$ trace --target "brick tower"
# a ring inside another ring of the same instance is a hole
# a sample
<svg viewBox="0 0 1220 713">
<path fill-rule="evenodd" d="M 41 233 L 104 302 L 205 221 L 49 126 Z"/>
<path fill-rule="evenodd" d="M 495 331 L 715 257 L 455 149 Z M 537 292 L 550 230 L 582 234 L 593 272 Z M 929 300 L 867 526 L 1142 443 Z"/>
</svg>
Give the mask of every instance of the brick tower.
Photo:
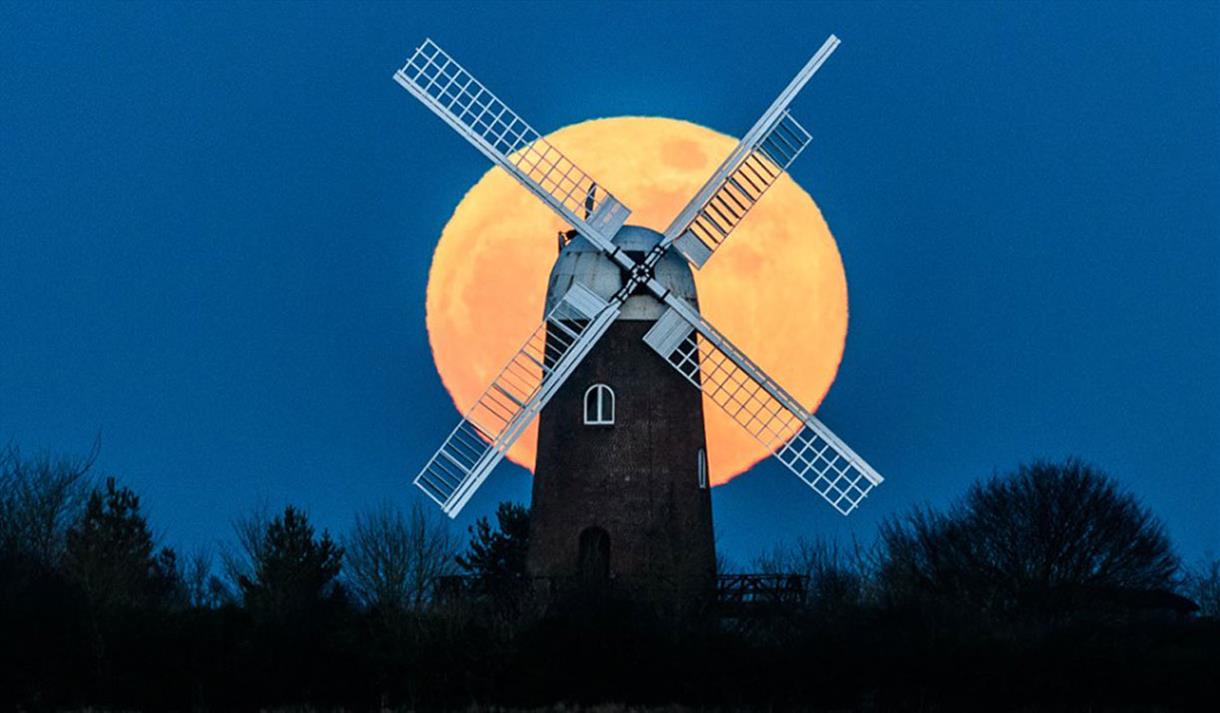
<svg viewBox="0 0 1220 713">
<path fill-rule="evenodd" d="M 531 511 L 530 573 L 561 589 L 600 590 L 662 605 L 690 606 L 710 591 L 716 569 L 701 394 L 641 339 L 666 309 L 652 294 L 641 291 L 629 297 L 616 321 L 541 412 Z M 624 272 L 605 254 L 577 234 L 561 249 L 548 283 L 547 310 L 577 281 L 608 300 L 624 285 Z M 671 251 L 656 265 L 656 278 L 697 310 L 695 285 L 687 262 Z M 642 227 L 624 226 L 613 242 L 638 261 L 660 241 L 662 235 Z"/>
</svg>

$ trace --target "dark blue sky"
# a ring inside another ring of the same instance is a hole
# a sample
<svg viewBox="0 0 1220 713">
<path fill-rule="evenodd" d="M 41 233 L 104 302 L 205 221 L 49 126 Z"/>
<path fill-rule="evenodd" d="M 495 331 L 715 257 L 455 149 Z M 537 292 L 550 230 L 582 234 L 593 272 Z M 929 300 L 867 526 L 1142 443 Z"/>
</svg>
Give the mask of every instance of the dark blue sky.
<svg viewBox="0 0 1220 713">
<path fill-rule="evenodd" d="M 773 462 L 714 492 L 721 549 L 735 562 L 796 534 L 872 537 L 878 519 L 922 502 L 943 504 L 975 480 L 1033 458 L 1078 455 L 1108 470 L 1162 516 L 1187 559 L 1220 549 L 1220 16 L 1217 4 L 625 5 L 22 5 L 0 4 L 0 437 L 32 450 L 84 451 L 102 433 L 100 468 L 138 489 L 167 544 L 189 547 L 227 537 L 229 520 L 258 503 L 304 505 L 323 525 L 342 531 L 359 508 L 420 497 L 408 481 L 457 418 L 432 365 L 424 324 L 424 281 L 438 234 L 463 192 L 488 168 L 484 160 L 389 78 L 422 37 L 433 36 L 543 132 L 593 117 L 635 114 L 679 117 L 739 136 L 830 31 L 845 42 L 793 107 L 815 140 L 792 174 L 816 198 L 839 242 L 849 278 L 851 317 L 845 359 L 820 415 L 889 478 L 857 514 L 845 521 Z M 491 511 L 500 498 L 529 499 L 525 471 L 502 464 L 456 526 Z"/>
</svg>

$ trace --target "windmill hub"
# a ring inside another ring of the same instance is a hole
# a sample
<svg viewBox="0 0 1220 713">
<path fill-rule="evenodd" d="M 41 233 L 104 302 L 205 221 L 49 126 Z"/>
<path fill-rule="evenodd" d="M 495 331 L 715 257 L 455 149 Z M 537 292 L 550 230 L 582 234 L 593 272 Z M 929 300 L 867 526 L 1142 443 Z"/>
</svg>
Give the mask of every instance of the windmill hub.
<svg viewBox="0 0 1220 713">
<path fill-rule="evenodd" d="M 565 294 L 575 283 L 588 288 L 601 298 L 608 301 L 626 287 L 629 291 L 617 320 L 658 320 L 667 306 L 655 296 L 651 290 L 638 288 L 653 279 L 672 294 L 681 298 L 694 309 L 699 309 L 691 266 L 678 254 L 670 250 L 652 266 L 646 266 L 646 257 L 664 238 L 659 232 L 640 226 L 624 225 L 614 236 L 613 245 L 636 264 L 632 269 L 625 269 L 607 253 L 579 234 L 573 237 L 561 250 L 552 269 L 547 289 L 546 308 L 548 312 L 559 305 Z"/>
<path fill-rule="evenodd" d="M 637 263 L 631 270 L 631 280 L 637 285 L 646 283 L 655 276 L 655 272 L 653 268 L 646 264 L 642 263 Z"/>
</svg>

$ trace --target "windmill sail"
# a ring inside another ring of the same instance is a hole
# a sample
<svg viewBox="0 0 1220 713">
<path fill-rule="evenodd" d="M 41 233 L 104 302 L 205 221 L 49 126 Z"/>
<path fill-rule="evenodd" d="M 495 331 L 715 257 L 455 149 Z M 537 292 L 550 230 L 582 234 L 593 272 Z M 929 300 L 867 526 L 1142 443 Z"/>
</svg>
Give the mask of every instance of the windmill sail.
<svg viewBox="0 0 1220 713">
<path fill-rule="evenodd" d="M 612 239 L 631 211 L 548 142 L 540 134 L 429 38 L 410 56 L 405 65 L 395 72 L 394 79 L 483 153 L 551 207 L 583 235 L 607 252 L 614 252 Z"/>
<path fill-rule="evenodd" d="M 451 517 L 455 517 L 521 434 L 616 318 L 620 310 L 617 302 L 609 303 L 577 282 L 568 291 L 475 403 L 413 481 Z"/>
<path fill-rule="evenodd" d="M 666 300 L 670 306 L 643 339 L 672 366 L 765 447 L 794 474 L 844 515 L 850 514 L 883 478 L 878 473 L 693 310 L 678 300 Z"/>
<path fill-rule="evenodd" d="M 786 110 L 794 98 L 841 42 L 832 34 L 742 139 L 739 144 L 666 230 L 662 248 L 672 244 L 695 268 L 700 268 L 726 239 L 770 186 L 774 184 L 810 141 L 810 135 Z"/>
<path fill-rule="evenodd" d="M 754 437 L 799 478 L 846 516 L 883 480 L 879 474 L 658 279 L 651 270 L 672 246 L 697 268 L 704 264 L 811 141 L 809 133 L 787 112 L 790 103 L 841 42 L 831 34 L 672 223 L 641 265 L 612 242 L 631 211 L 565 156 L 431 40 L 426 40 L 394 74 L 395 80 L 479 150 L 557 212 L 565 221 L 629 272 L 629 280 L 610 302 L 575 283 L 481 396 L 413 481 L 451 517 L 456 516 L 496 465 L 619 315 L 624 299 L 643 284 L 669 307 L 644 337 L 646 343 Z"/>
</svg>

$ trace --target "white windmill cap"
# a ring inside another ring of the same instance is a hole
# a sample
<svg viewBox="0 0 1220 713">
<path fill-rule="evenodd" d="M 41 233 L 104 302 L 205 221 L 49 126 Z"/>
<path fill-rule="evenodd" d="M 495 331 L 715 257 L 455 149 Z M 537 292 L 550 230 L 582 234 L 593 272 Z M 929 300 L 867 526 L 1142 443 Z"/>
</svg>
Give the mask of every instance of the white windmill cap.
<svg viewBox="0 0 1220 713">
<path fill-rule="evenodd" d="M 545 309 L 548 313 L 576 280 L 608 301 L 622 287 L 626 278 L 622 268 L 599 249 L 580 235 L 576 235 L 562 249 L 552 269 L 548 283 Z M 674 294 L 683 298 L 697 310 L 698 302 L 693 275 L 688 263 L 675 251 L 669 250 L 655 266 L 655 277 Z M 662 234 L 644 227 L 624 225 L 615 236 L 613 242 L 638 262 L 662 240 Z M 665 310 L 665 306 L 646 290 L 640 290 L 627 299 L 618 320 L 656 321 Z"/>
</svg>

